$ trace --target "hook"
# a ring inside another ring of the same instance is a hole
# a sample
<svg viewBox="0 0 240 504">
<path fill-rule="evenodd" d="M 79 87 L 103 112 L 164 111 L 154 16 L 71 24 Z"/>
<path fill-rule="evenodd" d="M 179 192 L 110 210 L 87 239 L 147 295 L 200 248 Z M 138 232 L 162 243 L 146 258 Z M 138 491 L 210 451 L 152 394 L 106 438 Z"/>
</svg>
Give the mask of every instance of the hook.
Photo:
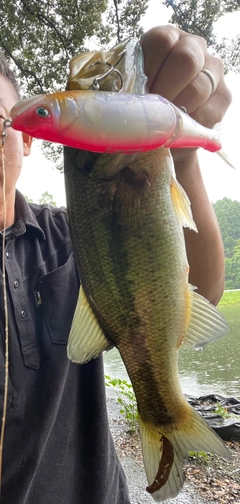
<svg viewBox="0 0 240 504">
<path fill-rule="evenodd" d="M 126 53 L 126 49 L 124 49 L 120 54 L 120 56 L 115 64 L 116 65 L 111 65 L 109 69 L 98 77 L 96 77 L 93 81 L 91 85 L 88 89 L 91 90 L 98 91 L 100 87 L 100 82 L 110 75 L 110 74 L 114 72 L 118 74 L 120 78 L 120 88 L 117 92 L 121 92 L 123 88 L 123 78 L 121 73 L 116 67 L 121 60 L 125 53 Z M 107 63 L 108 65 L 110 64 L 108 63 Z M 99 63 L 94 63 L 97 64 Z"/>
<path fill-rule="evenodd" d="M 123 88 L 123 80 L 121 72 L 113 67 L 112 66 L 109 70 L 100 76 L 95 78 L 92 84 L 88 89 L 91 90 L 98 91 L 100 87 L 100 82 L 103 80 L 112 73 L 114 72 L 118 74 L 120 78 L 120 88 L 117 92 L 121 92 Z"/>
<path fill-rule="evenodd" d="M 7 137 L 7 128 L 11 126 L 12 124 L 12 120 L 10 119 L 6 119 L 1 115 L 0 114 L 0 118 L 3 118 L 4 119 L 3 124 L 2 141 L 2 147 L 4 146 L 6 135 Z"/>
</svg>

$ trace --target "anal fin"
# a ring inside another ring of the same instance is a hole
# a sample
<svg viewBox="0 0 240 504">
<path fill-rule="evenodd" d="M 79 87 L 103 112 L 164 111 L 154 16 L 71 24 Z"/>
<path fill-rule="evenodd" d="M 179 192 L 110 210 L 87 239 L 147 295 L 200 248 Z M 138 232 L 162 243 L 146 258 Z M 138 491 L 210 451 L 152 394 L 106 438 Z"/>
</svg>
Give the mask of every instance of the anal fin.
<svg viewBox="0 0 240 504">
<path fill-rule="evenodd" d="M 206 299 L 202 296 L 195 292 L 193 287 L 189 284 L 190 308 L 190 317 L 185 337 L 182 343 L 190 345 L 197 349 L 201 349 L 209 342 L 219 339 L 228 332 L 229 328 L 228 324 L 225 318 L 219 310 Z"/>
</svg>

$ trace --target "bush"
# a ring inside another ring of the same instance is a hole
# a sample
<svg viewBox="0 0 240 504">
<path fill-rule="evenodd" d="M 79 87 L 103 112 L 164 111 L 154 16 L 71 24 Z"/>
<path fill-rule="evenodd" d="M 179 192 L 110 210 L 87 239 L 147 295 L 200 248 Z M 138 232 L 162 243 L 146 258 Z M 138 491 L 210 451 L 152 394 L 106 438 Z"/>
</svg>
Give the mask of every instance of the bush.
<svg viewBox="0 0 240 504">
<path fill-rule="evenodd" d="M 133 388 L 130 382 L 116 378 L 112 378 L 105 374 L 105 382 L 106 386 L 112 389 L 115 393 L 117 397 L 117 401 L 120 405 L 120 413 L 124 416 L 129 429 L 129 434 L 134 434 L 138 429 L 137 417 L 138 419 L 136 398 L 134 393 Z"/>
</svg>

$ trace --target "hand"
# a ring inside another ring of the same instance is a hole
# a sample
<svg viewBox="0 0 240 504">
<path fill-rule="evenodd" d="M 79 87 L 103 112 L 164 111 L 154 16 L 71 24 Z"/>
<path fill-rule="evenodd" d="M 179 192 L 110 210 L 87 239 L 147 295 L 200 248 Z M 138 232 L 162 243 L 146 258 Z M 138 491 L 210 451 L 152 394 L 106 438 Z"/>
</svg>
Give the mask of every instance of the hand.
<svg viewBox="0 0 240 504">
<path fill-rule="evenodd" d="M 144 54 L 145 68 L 145 72 L 148 78 L 148 87 L 150 92 L 160 94 L 179 107 L 184 106 L 189 114 L 198 122 L 210 128 L 215 124 L 221 121 L 227 109 L 231 102 L 231 94 L 226 85 L 224 79 L 224 71 L 222 61 L 208 52 L 205 40 L 201 37 L 194 35 L 188 34 L 172 25 L 155 27 L 144 34 L 141 41 Z M 203 69 L 210 70 L 214 77 L 216 82 L 216 89 L 212 94 L 212 85 L 208 76 L 200 71 Z"/>
<path fill-rule="evenodd" d="M 179 107 L 184 106 L 190 116 L 200 123 L 210 128 L 221 121 L 231 101 L 231 94 L 224 81 L 224 70 L 222 61 L 208 52 L 204 38 L 186 33 L 173 25 L 167 25 L 153 28 L 144 34 L 141 41 L 144 55 L 145 67 L 145 72 L 148 78 L 148 88 L 150 92 L 160 94 Z M 190 162 L 198 155 L 193 153 L 193 149 L 171 149 L 175 165 L 179 162 Z M 210 70 L 215 79 L 216 84 L 214 92 L 212 92 L 212 83 L 208 76 L 200 71 L 204 69 Z"/>
</svg>

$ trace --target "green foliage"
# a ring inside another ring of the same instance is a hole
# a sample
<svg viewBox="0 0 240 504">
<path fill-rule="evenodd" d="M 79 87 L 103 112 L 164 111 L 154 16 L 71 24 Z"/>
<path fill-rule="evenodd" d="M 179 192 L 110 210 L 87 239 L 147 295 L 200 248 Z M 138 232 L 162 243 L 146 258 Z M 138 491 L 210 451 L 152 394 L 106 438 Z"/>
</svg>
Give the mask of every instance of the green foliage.
<svg viewBox="0 0 240 504">
<path fill-rule="evenodd" d="M 68 65 L 71 58 L 78 53 L 88 49 L 92 36 L 99 45 L 104 46 L 113 40 L 121 40 L 127 36 L 139 36 L 141 32 L 140 19 L 146 9 L 148 0 L 97 0 L 29 0 L 1 0 L 1 23 L 0 46 L 6 56 L 10 59 L 21 82 L 21 87 L 26 95 L 50 92 L 54 90 L 65 89 L 68 71 Z"/>
<path fill-rule="evenodd" d="M 68 62 L 76 53 L 86 49 L 85 44 L 87 37 L 98 36 L 103 28 L 101 16 L 107 7 L 107 0 L 83 0 L 68 0 L 68 3 L 64 0 L 1 0 L 1 24 L 0 45 L 4 53 L 14 62 L 16 71 L 27 94 L 36 93 L 44 93 L 54 89 L 65 88 Z"/>
<path fill-rule="evenodd" d="M 239 416 L 230 412 L 230 414 L 227 407 L 223 407 L 220 403 L 217 403 L 217 404 L 214 408 L 212 412 L 215 414 L 217 414 L 222 417 L 225 418 L 238 418 L 239 420 Z"/>
<path fill-rule="evenodd" d="M 24 197 L 28 203 L 33 203 L 33 200 L 27 196 L 25 194 Z"/>
<path fill-rule="evenodd" d="M 43 153 L 47 160 L 51 162 L 54 168 L 62 172 L 63 172 L 63 146 L 59 144 L 51 143 L 47 141 L 43 141 L 42 144 L 42 149 Z"/>
<path fill-rule="evenodd" d="M 173 13 L 170 22 L 178 26 L 184 31 L 204 37 L 207 42 L 207 44 L 213 48 L 215 54 L 218 54 L 224 61 L 226 70 L 240 71 L 239 35 L 237 35 L 235 39 L 228 41 L 224 37 L 219 43 L 214 33 L 214 23 L 223 15 L 230 12 L 238 11 L 240 4 L 239 0 L 166 0 L 162 3 L 172 9 Z"/>
<path fill-rule="evenodd" d="M 130 434 L 134 434 L 138 429 L 137 418 L 138 418 L 137 411 L 137 407 L 136 398 L 133 389 L 132 385 L 128 381 L 115 378 L 111 378 L 111 377 L 105 374 L 105 382 L 106 386 L 111 388 L 115 393 L 117 397 L 117 400 L 121 407 L 120 412 L 124 416 L 128 426 Z"/>
<path fill-rule="evenodd" d="M 173 14 L 171 20 L 172 23 L 178 26 L 186 32 L 196 34 L 205 38 L 210 46 L 216 41 L 213 32 L 213 22 L 217 20 L 221 16 L 221 12 L 219 8 L 219 1 L 207 0 L 198 1 L 194 0 L 185 0 L 177 1 L 167 0 L 163 2 L 166 6 L 173 8 Z"/>
<path fill-rule="evenodd" d="M 140 21 L 147 9 L 148 0 L 142 0 L 141 2 L 115 0 L 109 2 L 109 6 L 107 12 L 106 20 L 108 25 L 110 29 L 112 38 L 117 42 L 129 37 L 135 37 L 139 38 L 143 32 L 143 30 L 140 25 Z"/>
<path fill-rule="evenodd" d="M 213 205 L 220 227 L 222 235 L 226 260 L 225 261 L 226 270 L 225 281 L 225 289 L 240 289 L 240 202 L 225 198 L 218 201 Z"/>
<path fill-rule="evenodd" d="M 227 306 L 231 305 L 240 304 L 240 290 L 232 290 L 228 291 L 225 291 L 222 297 L 218 306 Z"/>
<path fill-rule="evenodd" d="M 190 453 L 189 451 L 189 456 L 193 458 L 201 458 L 208 464 L 210 462 L 210 458 L 209 456 L 206 452 L 202 451 L 196 451 L 198 452 L 191 451 Z"/>
<path fill-rule="evenodd" d="M 231 416 L 228 412 L 227 408 L 225 408 L 219 403 L 218 402 L 213 411 L 213 413 L 214 413 L 221 416 L 221 417 L 225 418 L 229 418 Z"/>
<path fill-rule="evenodd" d="M 39 204 L 47 204 L 51 205 L 55 207 L 57 206 L 55 201 L 53 200 L 53 196 L 49 193 L 47 191 L 43 193 L 41 197 L 38 201 Z M 24 197 L 28 203 L 33 203 L 33 200 L 27 196 L 25 195 Z"/>
<path fill-rule="evenodd" d="M 237 244 L 234 248 L 232 257 L 228 258 L 226 258 L 226 264 L 225 262 L 226 270 L 226 277 L 225 288 L 228 289 L 236 289 L 240 288 L 240 240 L 238 240 Z"/>
<path fill-rule="evenodd" d="M 40 203 L 38 204 L 47 204 L 51 205 L 55 207 L 57 206 L 55 201 L 53 200 L 53 196 L 46 191 L 46 192 L 43 193 L 41 198 L 40 198 L 38 202 Z"/>
<path fill-rule="evenodd" d="M 240 36 L 238 33 L 233 40 L 232 38 L 229 44 L 224 38 L 220 43 L 216 44 L 215 49 L 216 54 L 223 60 L 225 66 L 225 70 L 235 72 L 239 72 L 240 70 L 240 53 L 239 49 L 240 45 Z"/>
<path fill-rule="evenodd" d="M 227 257 L 231 257 L 233 250 L 237 243 L 240 238 L 240 202 L 235 200 L 234 201 L 226 197 L 213 204 L 213 207 L 217 217 L 220 226 L 225 249 L 225 253 Z"/>
</svg>

